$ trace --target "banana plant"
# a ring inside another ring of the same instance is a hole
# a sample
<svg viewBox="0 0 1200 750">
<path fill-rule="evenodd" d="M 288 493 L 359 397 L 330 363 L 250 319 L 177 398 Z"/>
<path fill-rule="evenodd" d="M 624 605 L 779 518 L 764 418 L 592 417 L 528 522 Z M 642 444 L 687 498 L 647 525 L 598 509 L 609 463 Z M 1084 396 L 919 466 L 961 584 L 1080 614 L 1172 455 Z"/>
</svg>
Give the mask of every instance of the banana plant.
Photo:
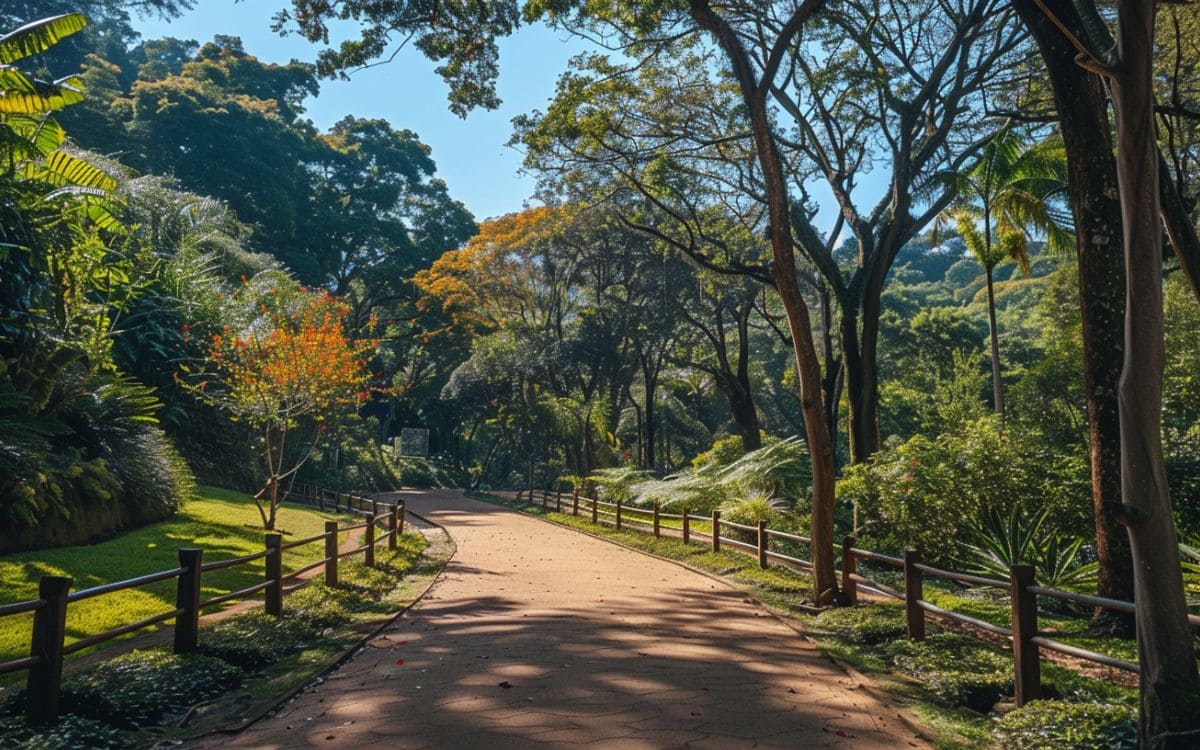
<svg viewBox="0 0 1200 750">
<path fill-rule="evenodd" d="M 74 153 L 67 141 L 65 132 L 54 117 L 54 112 L 84 100 L 82 83 L 75 75 L 48 81 L 30 76 L 20 69 L 18 63 L 47 50 L 62 39 L 84 29 L 89 22 L 82 14 L 71 13 L 34 21 L 0 37 L 0 169 L 6 179 L 49 188 L 41 198 L 47 202 L 75 200 L 89 220 L 101 229 L 118 231 L 122 228 L 113 194 L 119 183 L 107 172 Z"/>
</svg>

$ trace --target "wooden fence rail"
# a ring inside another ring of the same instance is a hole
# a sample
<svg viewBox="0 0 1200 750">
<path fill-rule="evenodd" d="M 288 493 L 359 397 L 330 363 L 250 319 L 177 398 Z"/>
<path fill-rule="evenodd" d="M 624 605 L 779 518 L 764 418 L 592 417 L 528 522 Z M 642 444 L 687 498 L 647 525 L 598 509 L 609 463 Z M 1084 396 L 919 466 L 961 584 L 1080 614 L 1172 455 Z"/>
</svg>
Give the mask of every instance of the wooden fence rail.
<svg viewBox="0 0 1200 750">
<path fill-rule="evenodd" d="M 37 599 L 0 605 L 0 618 L 33 613 L 29 656 L 0 663 L 0 675 L 27 670 L 26 718 L 32 723 L 43 724 L 54 721 L 59 713 L 63 664 L 66 656 L 120 636 L 173 620 L 173 652 L 188 653 L 197 649 L 200 612 L 220 604 L 263 592 L 266 613 L 281 616 L 284 595 L 307 583 L 302 581 L 287 589 L 283 582 L 323 566 L 326 585 L 337 585 L 339 559 L 362 553 L 366 565 L 375 567 L 374 549 L 386 540 L 389 548 L 396 549 L 396 536 L 403 533 L 404 501 L 393 504 L 346 493 L 338 493 L 312 485 L 294 485 L 287 499 L 364 517 L 365 522 L 343 527 L 335 521 L 326 521 L 324 533 L 284 544 L 280 533 L 265 533 L 263 552 L 204 563 L 202 548 L 182 548 L 178 550 L 179 567 L 71 592 L 72 578 L 60 576 L 41 576 Z M 176 580 L 176 605 L 173 609 L 66 644 L 66 618 L 70 604 L 171 579 Z M 204 600 L 200 599 L 203 573 L 251 563 L 264 558 L 264 581 L 248 587 Z M 282 551 L 320 542 L 324 543 L 324 558 L 285 575 L 282 570 Z M 364 528 L 366 544 L 341 553 L 338 548 L 338 534 Z M 381 520 L 387 527 L 383 534 L 375 534 Z"/>
<path fill-rule="evenodd" d="M 840 550 L 842 591 L 848 603 L 858 602 L 860 590 L 905 603 L 907 637 L 914 640 L 923 640 L 928 616 L 958 622 L 1008 640 L 1012 646 L 1016 704 L 1021 705 L 1041 696 L 1040 675 L 1042 649 L 1138 674 L 1138 664 L 1066 644 L 1049 637 L 1038 628 L 1038 596 L 1127 613 L 1135 612 L 1135 603 L 1037 586 L 1033 567 L 1026 565 L 1013 565 L 1007 580 L 938 568 L 922 562 L 918 550 L 908 549 L 901 558 L 855 547 L 855 537 L 847 536 L 835 548 Z M 664 514 L 656 503 L 651 510 L 585 497 L 575 490 L 571 499 L 571 513 L 578 516 L 581 508 L 590 512 L 592 523 L 636 530 L 660 536 L 665 528 L 662 519 L 681 519 L 681 541 L 691 545 L 693 535 L 707 538 L 714 553 L 727 547 L 756 557 L 761 568 L 768 568 L 773 561 L 801 572 L 811 571 L 812 562 L 770 549 L 771 539 L 811 545 L 809 538 L 768 528 L 762 520 L 755 526 L 723 520 L 719 510 L 713 510 L 710 518 L 695 515 L 685 508 L 681 514 Z M 936 606 L 923 598 L 925 578 L 936 578 L 972 586 L 985 586 L 1008 591 L 1012 610 L 1011 627 L 1005 627 Z M 859 574 L 858 561 L 869 560 L 900 571 L 905 582 L 902 591 Z M 711 522 L 711 534 L 699 534 L 690 527 L 693 520 Z M 721 535 L 727 529 L 743 532 L 744 540 Z M 1200 629 L 1200 616 L 1188 615 L 1190 625 Z M 650 517 L 650 523 L 631 522 L 630 516 Z M 531 503 L 537 490 L 527 491 Z"/>
</svg>

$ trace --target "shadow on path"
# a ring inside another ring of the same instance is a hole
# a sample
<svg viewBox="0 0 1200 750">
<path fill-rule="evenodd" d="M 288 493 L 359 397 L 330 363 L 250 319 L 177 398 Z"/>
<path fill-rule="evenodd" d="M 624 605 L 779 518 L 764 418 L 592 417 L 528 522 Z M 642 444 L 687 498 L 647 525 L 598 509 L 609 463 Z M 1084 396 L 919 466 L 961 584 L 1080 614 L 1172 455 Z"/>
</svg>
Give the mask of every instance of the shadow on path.
<svg viewBox="0 0 1200 750">
<path fill-rule="evenodd" d="M 596 743 L 604 747 L 834 747 L 861 748 L 929 747 L 887 705 L 879 702 L 800 637 L 738 591 L 686 569 L 446 491 L 404 495 L 410 509 L 446 526 L 458 544 L 458 553 L 424 601 L 377 638 L 361 654 L 264 721 L 235 736 L 209 738 L 204 744 L 243 747 L 461 748 L 555 746 Z"/>
</svg>

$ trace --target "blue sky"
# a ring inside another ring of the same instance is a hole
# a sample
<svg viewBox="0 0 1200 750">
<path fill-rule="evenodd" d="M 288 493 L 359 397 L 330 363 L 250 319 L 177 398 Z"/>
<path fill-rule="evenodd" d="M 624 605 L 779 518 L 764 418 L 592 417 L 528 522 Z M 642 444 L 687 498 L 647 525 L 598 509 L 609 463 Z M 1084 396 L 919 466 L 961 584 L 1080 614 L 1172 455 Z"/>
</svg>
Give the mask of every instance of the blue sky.
<svg viewBox="0 0 1200 750">
<path fill-rule="evenodd" d="M 435 65 L 414 49 L 405 49 L 390 63 L 354 73 L 349 81 L 323 80 L 320 96 L 309 101 L 306 116 L 324 129 L 346 115 L 386 118 L 394 127 L 412 129 L 432 150 L 441 177 L 448 183 L 451 193 L 481 219 L 519 210 L 534 189 L 533 179 L 517 175 L 522 155 L 505 145 L 511 133 L 511 119 L 516 115 L 545 106 L 569 57 L 585 49 L 583 42 L 540 26 L 525 28 L 501 43 L 501 72 L 498 89 L 504 105 L 497 111 L 476 111 L 464 120 L 450 113 L 446 105 L 446 86 L 434 70 Z M 174 20 L 142 19 L 134 23 L 145 39 L 169 36 L 206 42 L 218 33 L 240 36 L 248 53 L 270 62 L 313 61 L 319 48 L 298 36 L 280 37 L 270 30 L 271 16 L 289 0 L 199 0 L 195 9 Z"/>
</svg>

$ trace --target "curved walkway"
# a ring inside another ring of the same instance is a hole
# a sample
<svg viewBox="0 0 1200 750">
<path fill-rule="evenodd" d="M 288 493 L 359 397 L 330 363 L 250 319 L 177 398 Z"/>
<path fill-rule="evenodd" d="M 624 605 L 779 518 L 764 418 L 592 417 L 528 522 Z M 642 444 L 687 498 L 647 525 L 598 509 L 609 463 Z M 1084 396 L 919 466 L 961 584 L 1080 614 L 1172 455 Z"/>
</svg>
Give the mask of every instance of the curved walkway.
<svg viewBox="0 0 1200 750">
<path fill-rule="evenodd" d="M 928 747 L 889 707 L 861 689 L 855 680 L 824 658 L 808 642 L 735 589 L 684 568 L 449 491 L 403 493 L 409 509 L 443 525 L 457 542 L 458 551 L 424 601 L 373 641 L 367 649 L 272 716 L 238 735 L 208 738 L 204 745 L 255 748 L 513 748 L 580 745 L 638 748 L 691 747 L 885 748 Z"/>
</svg>

